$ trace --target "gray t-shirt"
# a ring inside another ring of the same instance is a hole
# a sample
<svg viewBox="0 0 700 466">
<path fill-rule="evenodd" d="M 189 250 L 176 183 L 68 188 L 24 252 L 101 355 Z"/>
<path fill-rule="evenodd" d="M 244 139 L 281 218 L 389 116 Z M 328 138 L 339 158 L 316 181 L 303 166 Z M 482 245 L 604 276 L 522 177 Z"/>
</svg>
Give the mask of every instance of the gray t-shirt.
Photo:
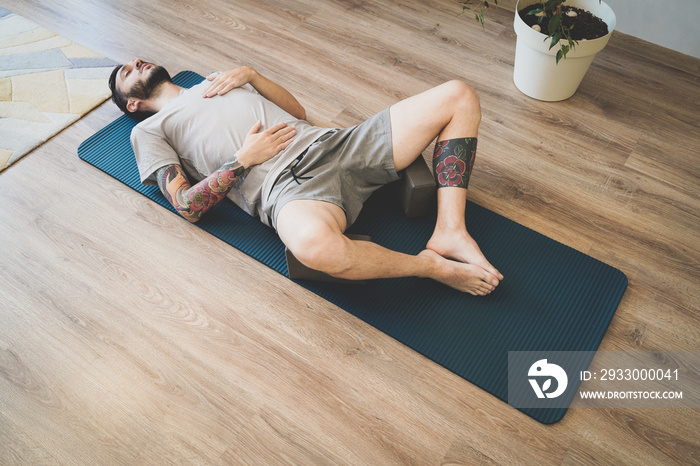
<svg viewBox="0 0 700 466">
<path fill-rule="evenodd" d="M 207 80 L 181 92 L 179 96 L 168 102 L 159 112 L 138 124 L 130 133 L 142 184 L 156 184 L 154 173 L 161 167 L 172 164 L 180 164 L 194 184 L 217 170 L 234 155 L 242 145 L 247 134 L 257 121 L 262 121 L 262 131 L 282 122 L 293 125 L 297 133 L 293 141 L 287 148 L 265 163 L 252 167 L 245 176 L 238 180 L 227 196 L 250 215 L 257 216 L 269 226 L 270 222 L 262 207 L 280 173 L 313 142 L 332 129 L 316 127 L 303 120 L 298 120 L 259 94 L 250 84 L 234 89 L 222 96 L 203 98 L 201 93 L 210 84 Z"/>
</svg>

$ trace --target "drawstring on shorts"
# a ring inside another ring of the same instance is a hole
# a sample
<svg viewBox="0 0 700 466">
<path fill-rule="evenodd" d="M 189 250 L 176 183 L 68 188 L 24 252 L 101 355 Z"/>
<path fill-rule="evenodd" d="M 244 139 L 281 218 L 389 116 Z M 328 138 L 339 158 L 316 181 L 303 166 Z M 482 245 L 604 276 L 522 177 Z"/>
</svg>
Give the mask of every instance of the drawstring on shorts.
<svg viewBox="0 0 700 466">
<path fill-rule="evenodd" d="M 299 185 L 302 183 L 298 180 L 307 180 L 313 178 L 310 176 L 297 176 L 294 171 L 296 167 L 300 164 L 303 158 L 307 151 L 305 151 L 297 157 L 295 163 L 290 167 L 290 171 L 292 175 L 294 181 Z"/>
</svg>

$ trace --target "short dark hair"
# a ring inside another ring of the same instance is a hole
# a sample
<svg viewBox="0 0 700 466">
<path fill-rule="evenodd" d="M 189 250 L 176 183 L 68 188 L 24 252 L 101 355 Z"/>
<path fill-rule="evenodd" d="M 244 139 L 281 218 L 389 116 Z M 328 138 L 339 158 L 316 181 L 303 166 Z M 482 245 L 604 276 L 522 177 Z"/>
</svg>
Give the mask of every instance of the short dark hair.
<svg viewBox="0 0 700 466">
<path fill-rule="evenodd" d="M 117 89 L 116 84 L 116 78 L 119 71 L 124 65 L 120 64 L 115 66 L 109 78 L 108 84 L 112 94 L 112 100 L 118 107 L 121 110 L 125 113 L 129 113 L 126 107 L 127 102 L 127 98 L 125 94 Z"/>
<path fill-rule="evenodd" d="M 127 108 L 128 97 L 125 93 L 118 89 L 116 85 L 116 79 L 119 72 L 124 65 L 118 64 L 113 70 L 109 78 L 108 83 L 110 89 L 112 93 L 112 100 L 123 113 L 135 120 L 141 122 L 153 114 L 154 113 L 143 111 L 130 112 Z"/>
</svg>

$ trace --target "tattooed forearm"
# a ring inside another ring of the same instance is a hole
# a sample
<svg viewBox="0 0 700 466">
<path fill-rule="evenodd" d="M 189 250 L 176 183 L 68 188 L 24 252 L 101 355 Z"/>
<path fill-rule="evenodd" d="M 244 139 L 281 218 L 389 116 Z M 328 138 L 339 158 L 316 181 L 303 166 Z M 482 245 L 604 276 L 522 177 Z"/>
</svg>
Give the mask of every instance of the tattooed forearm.
<svg viewBox="0 0 700 466">
<path fill-rule="evenodd" d="M 203 180 L 193 186 L 189 183 L 180 165 L 169 165 L 156 171 L 156 177 L 161 190 L 168 200 L 183 217 L 192 222 L 199 220 L 204 213 L 223 199 L 244 172 L 244 169 L 235 157 L 225 164 L 218 170 Z"/>
</svg>

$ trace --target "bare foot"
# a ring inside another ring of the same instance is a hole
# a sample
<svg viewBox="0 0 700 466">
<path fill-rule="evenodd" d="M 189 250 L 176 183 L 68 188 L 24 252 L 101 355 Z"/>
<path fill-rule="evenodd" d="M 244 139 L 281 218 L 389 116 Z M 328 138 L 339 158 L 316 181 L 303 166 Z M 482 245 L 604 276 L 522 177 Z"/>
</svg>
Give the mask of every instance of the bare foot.
<svg viewBox="0 0 700 466">
<path fill-rule="evenodd" d="M 486 295 L 492 292 L 499 283 L 499 279 L 493 274 L 478 265 L 473 265 L 447 259 L 430 249 L 426 249 L 418 255 L 435 260 L 436 266 L 436 272 L 431 278 L 460 291 L 469 293 L 473 295 L 482 296 Z"/>
<path fill-rule="evenodd" d="M 499 280 L 503 280 L 503 275 L 487 261 L 477 244 L 465 230 L 463 232 L 457 231 L 436 230 L 425 247 L 435 252 L 443 257 L 478 266 L 492 274 Z"/>
</svg>

